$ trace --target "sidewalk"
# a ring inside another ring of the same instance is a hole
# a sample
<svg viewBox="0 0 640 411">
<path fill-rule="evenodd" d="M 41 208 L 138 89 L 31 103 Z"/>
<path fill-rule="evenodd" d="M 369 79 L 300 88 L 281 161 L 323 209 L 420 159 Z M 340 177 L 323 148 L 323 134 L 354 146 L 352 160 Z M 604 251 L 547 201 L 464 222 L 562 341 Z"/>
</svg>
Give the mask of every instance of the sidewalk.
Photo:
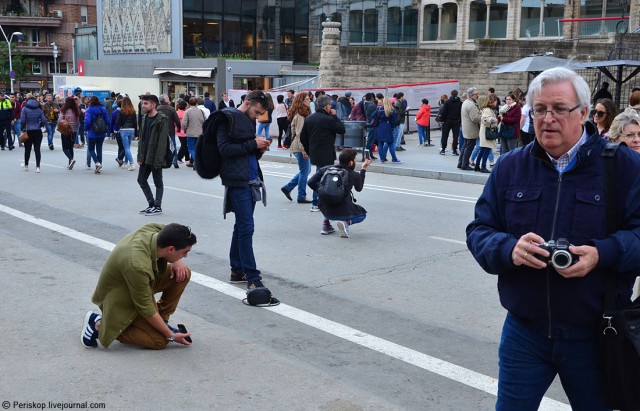
<svg viewBox="0 0 640 411">
<path fill-rule="evenodd" d="M 405 151 L 397 152 L 397 157 L 404 163 L 400 164 L 393 164 L 389 162 L 383 165 L 378 160 L 374 160 L 368 170 L 372 172 L 416 177 L 479 184 L 485 184 L 489 175 L 471 171 L 464 171 L 457 168 L 459 156 L 453 156 L 450 149 L 451 140 L 445 156 L 439 155 L 441 130 L 431 130 L 431 142 L 435 145 L 430 147 L 418 146 L 418 133 L 405 134 Z M 295 157 L 291 156 L 288 150 L 278 150 L 277 141 L 272 144 L 271 149 L 263 155 L 262 160 L 275 162 L 296 163 Z M 359 162 L 362 158 L 359 154 L 358 158 Z M 498 155 L 494 153 L 496 160 Z M 378 157 L 378 153 L 373 154 Z"/>
</svg>

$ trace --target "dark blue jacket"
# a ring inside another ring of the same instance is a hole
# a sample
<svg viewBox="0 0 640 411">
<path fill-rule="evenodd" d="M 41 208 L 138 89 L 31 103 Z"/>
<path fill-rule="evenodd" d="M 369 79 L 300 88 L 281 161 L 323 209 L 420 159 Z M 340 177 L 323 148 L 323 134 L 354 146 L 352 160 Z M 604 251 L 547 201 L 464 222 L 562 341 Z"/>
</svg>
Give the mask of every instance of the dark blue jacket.
<svg viewBox="0 0 640 411">
<path fill-rule="evenodd" d="M 24 104 L 21 115 L 21 127 L 22 131 L 27 131 L 38 130 L 46 124 L 46 118 L 42 109 L 38 101 L 33 98 L 29 98 Z"/>
<path fill-rule="evenodd" d="M 617 301 L 619 306 L 628 305 L 635 276 L 640 272 L 640 155 L 621 144 L 615 157 L 617 187 L 614 212 L 618 219 L 618 231 L 611 235 L 606 235 L 603 166 L 601 154 L 607 142 L 596 135 L 593 126 L 587 125 L 587 132 L 591 136 L 579 150 L 575 166 L 563 174 L 559 174 L 537 141 L 502 156 L 492 172 L 475 209 L 475 219 L 467 228 L 467 244 L 474 257 L 486 272 L 498 275 L 498 289 L 502 306 L 541 334 L 565 339 L 591 339 L 596 337 L 598 324 L 604 309 L 605 274 L 616 275 L 619 279 Z M 558 274 L 551 265 L 541 270 L 514 265 L 511 256 L 518 239 L 528 232 L 535 232 L 547 241 L 565 237 L 574 245 L 594 245 L 599 253 L 599 265 L 584 277 L 567 279 Z"/>
<path fill-rule="evenodd" d="M 107 126 L 107 130 L 109 130 L 110 124 L 110 117 L 106 109 L 102 106 L 91 106 L 86 109 L 85 116 L 84 125 L 87 132 L 87 138 L 91 139 L 98 138 L 102 138 L 106 137 L 107 133 L 100 135 L 96 135 L 93 131 L 92 124 L 95 119 L 97 115 L 102 115 L 105 121 Z"/>
<path fill-rule="evenodd" d="M 221 111 L 227 115 L 229 122 L 223 122 L 218 126 L 217 135 L 218 146 L 221 158 L 220 177 L 224 186 L 231 187 L 244 187 L 248 186 L 250 171 L 250 156 L 255 156 L 256 161 L 261 158 L 262 154 L 257 148 L 255 132 L 255 122 L 250 120 L 248 116 L 244 113 L 235 108 L 226 108 Z M 258 175 L 260 180 L 264 181 L 262 173 L 258 163 Z"/>
</svg>

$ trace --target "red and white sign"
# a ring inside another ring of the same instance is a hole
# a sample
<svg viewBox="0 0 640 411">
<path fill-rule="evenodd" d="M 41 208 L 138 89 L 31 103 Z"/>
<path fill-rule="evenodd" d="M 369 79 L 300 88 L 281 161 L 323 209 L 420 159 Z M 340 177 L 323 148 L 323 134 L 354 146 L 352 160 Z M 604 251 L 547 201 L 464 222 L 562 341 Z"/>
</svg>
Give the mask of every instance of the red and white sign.
<svg viewBox="0 0 640 411">
<path fill-rule="evenodd" d="M 85 75 L 85 71 L 84 60 L 81 59 L 77 61 L 78 67 L 78 76 L 83 76 Z"/>
</svg>

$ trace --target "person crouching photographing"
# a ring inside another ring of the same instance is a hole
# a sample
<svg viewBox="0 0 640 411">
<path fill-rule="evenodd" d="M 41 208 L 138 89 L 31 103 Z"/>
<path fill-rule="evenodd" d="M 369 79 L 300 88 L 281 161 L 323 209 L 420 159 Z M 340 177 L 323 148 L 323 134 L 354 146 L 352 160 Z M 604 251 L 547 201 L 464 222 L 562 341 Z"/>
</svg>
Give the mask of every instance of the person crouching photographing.
<svg viewBox="0 0 640 411">
<path fill-rule="evenodd" d="M 363 190 L 366 170 L 371 163 L 370 159 L 365 160 L 359 172 L 355 172 L 357 152 L 353 149 L 344 149 L 339 156 L 339 164 L 324 167 L 318 170 L 308 181 L 308 186 L 319 194 L 319 210 L 323 213 L 324 219 L 321 234 L 326 235 L 336 232 L 331 224 L 331 220 L 338 221 L 337 225 L 342 238 L 349 238 L 349 226 L 362 222 L 366 217 L 366 209 L 356 204 L 351 191 L 354 187 L 359 192 Z"/>
</svg>

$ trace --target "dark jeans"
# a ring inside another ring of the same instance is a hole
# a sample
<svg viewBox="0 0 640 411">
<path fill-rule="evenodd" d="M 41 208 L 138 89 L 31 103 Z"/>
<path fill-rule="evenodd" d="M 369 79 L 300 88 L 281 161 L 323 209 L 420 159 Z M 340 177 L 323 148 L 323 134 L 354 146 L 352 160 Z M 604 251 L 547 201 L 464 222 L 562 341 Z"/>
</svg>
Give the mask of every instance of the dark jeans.
<svg viewBox="0 0 640 411">
<path fill-rule="evenodd" d="M 149 206 L 161 207 L 164 187 L 163 182 L 162 168 L 154 168 L 143 163 L 139 168 L 138 178 L 137 181 L 143 192 L 148 202 Z M 156 195 L 155 200 L 148 181 L 149 175 L 152 175 L 156 191 Z"/>
<path fill-rule="evenodd" d="M 452 148 L 453 151 L 457 151 L 458 147 L 458 137 L 460 133 L 460 129 L 461 125 L 460 121 L 448 120 L 444 122 L 442 127 L 441 150 L 446 150 L 448 142 L 449 131 L 453 131 L 453 135 Z"/>
<path fill-rule="evenodd" d="M 178 152 L 178 160 L 182 161 L 183 159 L 187 162 L 190 161 L 190 157 L 187 145 L 187 137 L 179 137 L 180 143 L 180 148 Z"/>
<path fill-rule="evenodd" d="M 499 351 L 498 397 L 495 410 L 537 410 L 543 396 L 557 373 L 573 410 L 606 410 L 600 387 L 598 346 L 596 340 L 570 340 L 551 338 L 533 331 L 525 323 L 508 313 L 503 327 Z"/>
<path fill-rule="evenodd" d="M 492 149 L 488 147 L 481 147 L 478 155 L 478 159 L 476 161 L 476 168 L 486 169 L 486 165 L 487 161 Z"/>
<path fill-rule="evenodd" d="M 281 117 L 277 118 L 277 123 L 279 131 L 278 134 L 278 146 L 281 146 L 283 133 L 285 132 L 288 127 L 289 122 L 287 117 Z"/>
<path fill-rule="evenodd" d="M 11 120 L 7 120 L 5 121 L 0 121 L 0 130 L 1 136 L 0 145 L 3 149 L 6 146 L 10 148 L 14 147 L 14 142 L 12 134 L 11 125 Z M 5 136 L 6 133 L 6 138 Z"/>
<path fill-rule="evenodd" d="M 255 207 L 255 202 L 253 198 L 252 188 L 248 186 L 246 187 L 228 187 L 227 192 L 228 199 L 235 215 L 235 221 L 229 254 L 231 270 L 235 272 L 241 272 L 245 274 L 248 281 L 253 281 L 261 279 L 260 271 L 256 269 L 256 263 L 252 243 L 252 239 L 254 231 L 254 219 L 253 215 Z"/>
<path fill-rule="evenodd" d="M 36 163 L 36 167 L 40 167 L 41 155 L 41 145 L 43 137 L 42 129 L 36 129 L 34 130 L 29 130 L 27 133 L 29 138 L 24 144 L 24 151 L 25 149 L 24 158 L 24 164 L 28 165 L 29 163 L 32 146 L 35 153 Z"/>
<path fill-rule="evenodd" d="M 61 135 L 61 140 L 63 153 L 68 157 L 69 163 L 73 160 L 74 156 L 74 152 L 73 148 L 76 137 L 75 133 L 72 132 L 66 135 Z"/>
<path fill-rule="evenodd" d="M 104 139 L 104 137 L 100 137 L 96 138 L 92 138 L 88 139 L 88 155 L 92 158 L 94 162 L 102 164 L 102 150 Z"/>
<path fill-rule="evenodd" d="M 469 166 L 469 161 L 472 153 L 475 146 L 476 139 L 470 139 L 464 138 L 464 145 L 461 149 L 458 165 L 459 169 L 460 167 L 464 168 Z"/>
<path fill-rule="evenodd" d="M 125 150 L 120 133 L 116 131 L 115 136 L 118 148 L 117 157 L 117 159 L 122 160 L 124 159 L 125 155 Z"/>
</svg>

